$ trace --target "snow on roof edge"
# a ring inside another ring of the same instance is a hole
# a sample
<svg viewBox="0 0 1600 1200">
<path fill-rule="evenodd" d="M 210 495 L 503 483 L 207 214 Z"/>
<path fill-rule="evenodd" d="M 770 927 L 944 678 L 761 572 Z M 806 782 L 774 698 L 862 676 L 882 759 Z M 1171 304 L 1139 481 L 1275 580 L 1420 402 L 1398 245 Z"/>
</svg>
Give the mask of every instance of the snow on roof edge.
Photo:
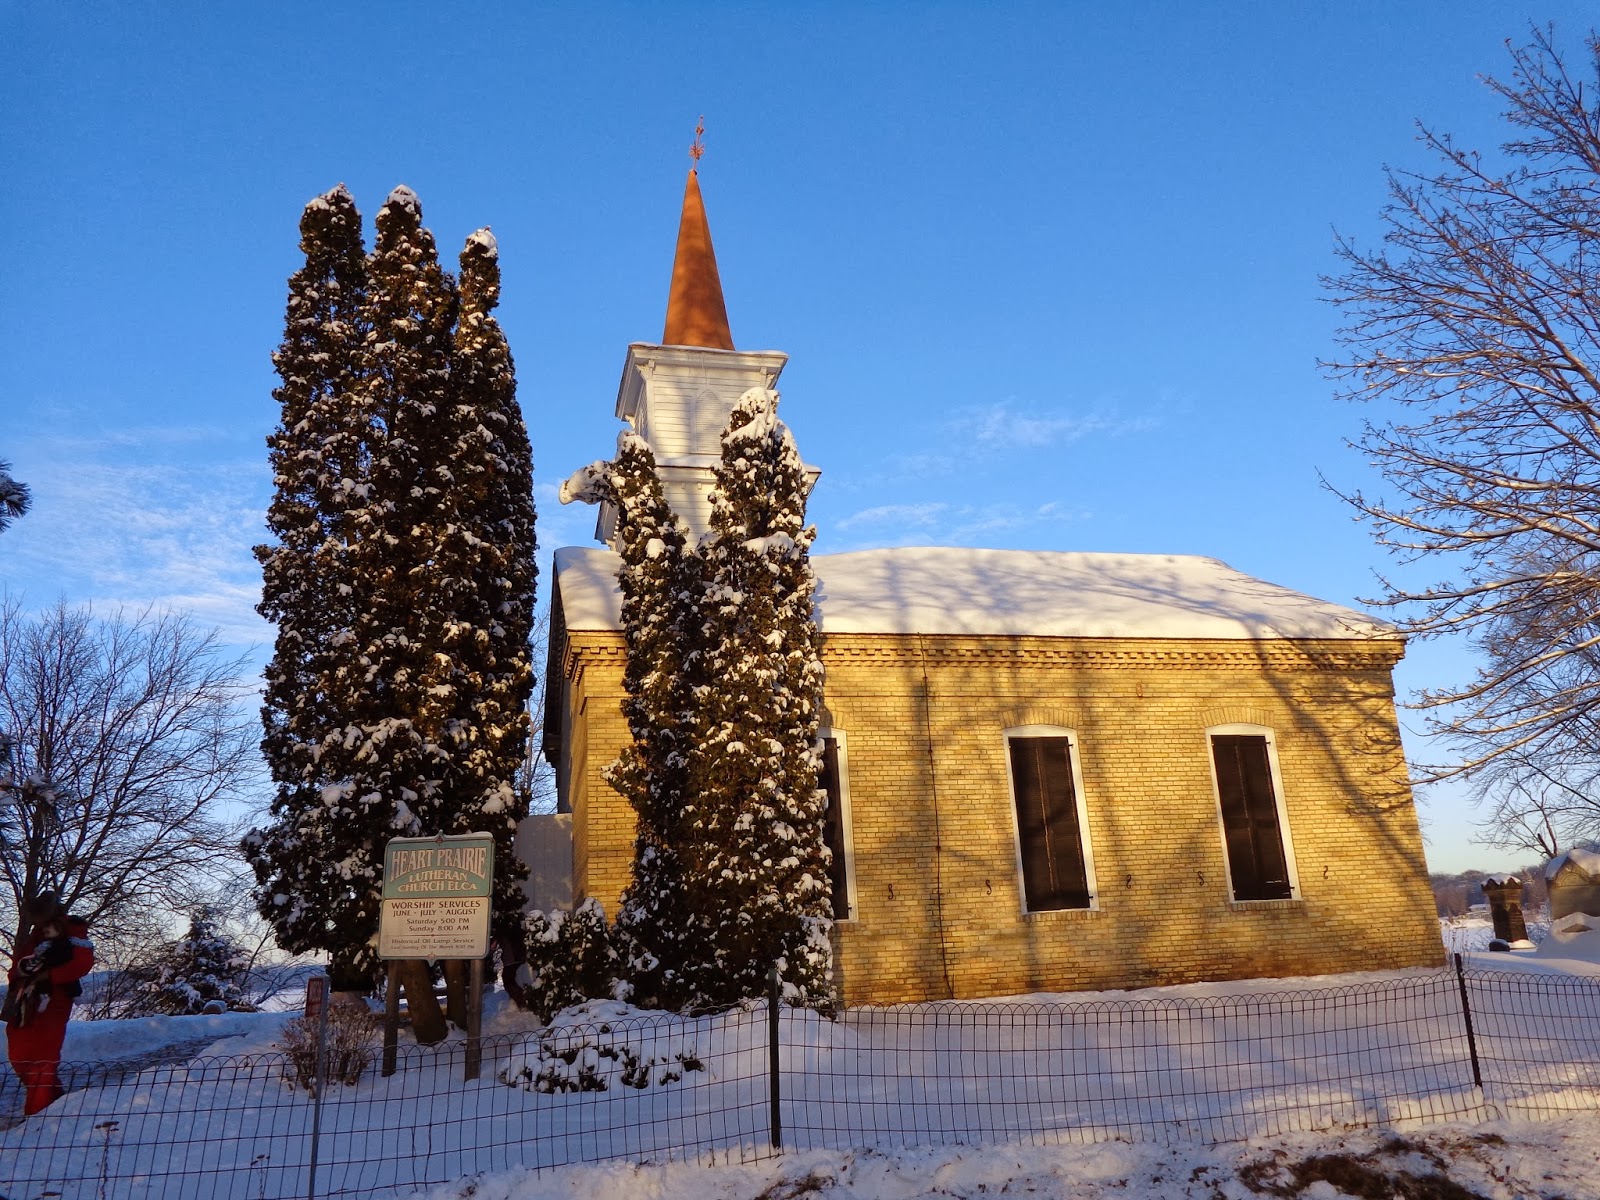
<svg viewBox="0 0 1600 1200">
<path fill-rule="evenodd" d="M 1559 854 L 1545 865 L 1544 876 L 1547 882 L 1552 881 L 1562 868 L 1570 862 L 1579 869 L 1593 877 L 1600 878 L 1600 853 L 1580 846 L 1575 846 Z"/>
<path fill-rule="evenodd" d="M 1370 615 L 1248 576 L 1211 557 L 936 547 L 909 547 L 812 556 L 818 581 L 816 610 L 824 633 L 1259 640 L 1404 640 L 1398 628 Z M 615 553 L 601 548 L 566 547 L 555 550 L 555 574 L 568 630 L 616 630 L 621 619 Z"/>
</svg>

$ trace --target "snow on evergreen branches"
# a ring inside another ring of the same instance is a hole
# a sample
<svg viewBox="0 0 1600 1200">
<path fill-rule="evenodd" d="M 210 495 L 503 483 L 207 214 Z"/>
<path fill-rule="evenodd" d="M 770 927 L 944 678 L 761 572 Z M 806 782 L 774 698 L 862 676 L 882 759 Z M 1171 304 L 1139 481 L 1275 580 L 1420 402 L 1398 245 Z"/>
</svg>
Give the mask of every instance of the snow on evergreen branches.
<svg viewBox="0 0 1600 1200">
<path fill-rule="evenodd" d="M 531 449 L 515 393 L 514 369 L 506 338 L 492 313 L 501 295 L 497 245 L 491 233 L 483 228 L 467 238 L 460 257 L 461 308 L 453 346 L 451 429 L 453 444 L 445 469 L 454 473 L 448 494 L 455 510 L 443 529 L 434 565 L 455 574 L 451 620 L 443 627 L 443 649 L 457 678 L 449 681 L 456 703 L 443 728 L 455 744 L 452 757 L 463 780 L 463 794 L 448 803 L 442 832 L 493 831 L 496 841 L 494 935 L 503 945 L 513 945 L 525 899 L 521 885 L 527 871 L 514 854 L 517 823 L 527 815 L 527 799 L 512 786 L 531 731 L 526 707 L 534 684 L 530 649 L 537 568 Z"/>
<path fill-rule="evenodd" d="M 277 786 L 269 824 L 246 837 L 243 848 L 257 875 L 259 905 L 282 947 L 296 953 L 320 949 L 334 952 L 338 964 L 345 939 L 356 943 L 377 918 L 372 860 L 357 853 L 366 800 L 325 752 L 338 749 L 346 735 L 346 698 L 356 689 L 348 646 L 355 613 L 366 600 L 363 582 L 349 570 L 347 550 L 370 471 L 369 431 L 361 397 L 368 323 L 368 273 L 359 212 L 342 186 L 309 203 L 301 219 L 301 247 L 307 263 L 290 278 L 284 339 L 273 359 L 282 384 L 273 392 L 281 407 L 281 423 L 268 439 L 276 486 L 266 521 L 276 543 L 256 547 L 264 578 L 261 614 L 278 626 L 274 654 L 265 671 L 263 752 Z"/>
<path fill-rule="evenodd" d="M 824 1007 L 831 1003 L 831 897 L 823 828 L 827 794 L 819 790 L 821 685 L 820 634 L 812 618 L 811 528 L 805 524 L 806 479 L 792 436 L 776 415 L 777 393 L 758 388 L 744 394 L 733 410 L 715 477 L 712 530 L 698 547 L 688 545 L 684 527 L 666 504 L 651 448 L 633 432 L 620 436 L 616 459 L 579 470 L 563 487 L 562 501 L 609 502 L 616 507 L 623 633 L 627 650 L 624 708 L 633 742 L 604 774 L 636 812 L 635 862 L 616 925 L 635 1003 L 674 1007 L 724 1005 L 764 993 L 766 971 L 778 964 L 792 1001 Z"/>
<path fill-rule="evenodd" d="M 522 1005 L 546 1022 L 557 1012 L 591 999 L 611 999 L 618 988 L 619 961 L 601 904 L 591 896 L 572 911 L 558 910 L 547 913 L 535 909 L 522 915 L 523 957 Z"/>
<path fill-rule="evenodd" d="M 696 928 L 683 909 L 681 814 L 688 759 L 685 724 L 696 680 L 694 654 L 697 631 L 697 560 L 690 552 L 684 527 L 666 503 L 651 447 L 634 433 L 623 432 L 603 487 L 617 509 L 623 630 L 627 648 L 623 710 L 633 739 L 617 761 L 606 768 L 605 779 L 627 799 L 637 815 L 634 871 L 622 899 L 617 921 L 636 1002 L 676 1007 L 689 1000 L 683 965 L 703 957 L 708 949 L 691 940 Z"/>
<path fill-rule="evenodd" d="M 164 946 L 155 961 L 138 970 L 143 977 L 130 1010 L 137 1015 L 194 1015 L 230 1011 L 254 1011 L 247 994 L 251 955 L 222 930 L 220 914 L 208 905 L 194 910 L 185 936 Z"/>
<path fill-rule="evenodd" d="M 579 469 L 560 485 L 559 500 L 564 504 L 575 502 L 598 504 L 610 498 L 609 462 L 600 460 Z"/>
<path fill-rule="evenodd" d="M 331 951 L 336 987 L 363 987 L 376 968 L 377 887 L 384 844 L 390 837 L 487 829 L 496 833 L 496 930 L 513 934 L 520 917 L 522 868 L 511 849 L 515 826 L 526 805 L 511 783 L 526 746 L 535 550 L 530 454 L 505 337 L 492 315 L 500 290 L 497 246 L 485 229 L 466 239 L 459 283 L 442 268 L 414 192 L 397 187 L 377 216 L 378 242 L 370 256 L 362 251 L 359 213 L 342 185 L 309 204 L 301 221 L 306 267 L 292 277 L 284 343 L 275 357 L 283 422 L 271 438 L 277 490 L 267 521 L 277 543 L 257 549 L 266 577 L 261 612 L 279 626 L 264 708 L 266 753 L 278 788 L 270 821 L 243 844 L 257 874 L 259 907 L 286 949 Z"/>
<path fill-rule="evenodd" d="M 700 1003 L 722 1004 L 761 994 L 767 969 L 777 963 L 790 996 L 799 1003 L 827 1005 L 831 995 L 831 896 L 824 831 L 827 797 L 819 788 L 822 687 L 821 638 L 812 613 L 813 580 L 808 555 L 816 531 L 805 523 L 806 480 L 794 439 L 777 415 L 778 393 L 754 387 L 736 402 L 725 433 L 712 496 L 711 531 L 701 547 L 703 590 L 699 679 L 705 682 L 689 721 L 683 874 L 688 882 L 688 907 L 711 954 L 698 965 L 691 982 Z"/>
</svg>

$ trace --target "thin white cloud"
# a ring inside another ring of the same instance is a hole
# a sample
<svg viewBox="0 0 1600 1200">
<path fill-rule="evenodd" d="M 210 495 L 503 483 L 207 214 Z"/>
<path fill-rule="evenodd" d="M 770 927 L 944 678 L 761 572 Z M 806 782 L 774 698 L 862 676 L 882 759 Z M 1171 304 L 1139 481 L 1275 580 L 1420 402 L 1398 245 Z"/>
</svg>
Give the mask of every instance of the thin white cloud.
<svg viewBox="0 0 1600 1200">
<path fill-rule="evenodd" d="M 1121 436 L 1150 431 L 1160 427 L 1160 422 L 1151 417 L 1126 418 L 1112 405 L 1103 405 L 1088 413 L 1042 411 L 1023 407 L 1010 400 L 959 410 L 948 422 L 948 431 L 988 450 L 1027 448 L 1045 448 L 1073 443 L 1093 435 Z"/>
<path fill-rule="evenodd" d="M 595 536 L 598 508 L 593 505 L 576 502 L 563 505 L 559 499 L 560 483 L 535 483 L 534 496 L 537 509 L 537 533 L 540 549 L 542 579 L 547 579 L 548 558 L 554 549 L 567 546 L 596 546 Z M 541 595 L 545 585 L 541 582 Z"/>
<path fill-rule="evenodd" d="M 941 447 L 960 446 L 960 450 L 909 448 L 886 456 L 874 482 L 899 482 L 942 477 L 976 468 L 993 468 L 1003 458 L 1024 452 L 1064 446 L 1092 438 L 1133 436 L 1162 429 L 1162 420 L 1154 415 L 1126 416 L 1114 402 L 1101 403 L 1089 411 L 1046 410 L 1008 399 L 982 405 L 972 405 L 952 410 L 923 429 L 924 439 Z M 839 481 L 844 491 L 866 491 L 861 479 Z"/>
<path fill-rule="evenodd" d="M 894 504 L 877 506 L 861 510 L 836 522 L 836 527 L 841 530 L 854 528 L 890 525 L 912 526 L 920 528 L 936 526 L 942 513 L 947 512 L 950 506 L 942 501 L 918 504 Z"/>
<path fill-rule="evenodd" d="M 0 536 L 0 584 L 21 595 L 35 609 L 62 598 L 106 611 L 166 607 L 191 613 L 203 624 L 216 627 L 227 646 L 262 663 L 270 652 L 275 628 L 254 611 L 260 599 L 260 572 L 251 548 L 268 540 L 264 514 L 272 492 L 265 446 L 204 427 L 134 427 L 105 432 L 75 430 L 68 419 L 57 429 L 36 428 L 7 439 L 6 452 L 19 463 L 16 474 L 31 486 L 35 502 L 30 513 Z M 548 588 L 549 551 L 560 545 L 592 543 L 596 511 L 588 505 L 560 505 L 557 484 L 540 482 L 535 489 L 541 550 L 541 594 Z"/>
<path fill-rule="evenodd" d="M 45 445 L 53 453 L 80 458 L 96 457 L 114 449 L 132 449 L 148 453 L 153 447 L 207 447 L 237 437 L 237 431 L 214 425 L 130 425 L 84 432 L 73 428 L 72 423 L 77 417 L 71 409 L 61 409 L 49 415 L 53 423 L 62 427 L 50 435 Z M 265 460 L 264 442 L 261 457 Z"/>
<path fill-rule="evenodd" d="M 967 545 L 988 535 L 1087 519 L 1089 513 L 1069 509 L 1056 500 L 1033 506 L 1004 502 L 977 505 L 940 502 L 879 506 L 863 509 L 832 523 L 833 530 L 854 532 L 855 537 L 845 539 L 827 538 L 827 550 L 836 551 L 908 545 Z"/>
<path fill-rule="evenodd" d="M 217 626 L 225 643 L 241 651 L 269 645 L 273 629 L 253 611 L 260 595 L 259 570 L 250 550 L 267 536 L 263 521 L 271 483 L 264 452 L 257 459 L 216 458 L 217 440 L 211 432 L 169 428 L 144 437 L 125 431 L 105 438 L 67 435 L 28 439 L 25 448 L 34 509 L 0 537 L 0 580 L 37 608 L 64 596 L 69 602 L 89 602 L 103 610 L 157 606 L 189 611 L 205 624 Z"/>
<path fill-rule="evenodd" d="M 884 478 L 891 480 L 911 480 L 944 476 L 971 465 L 971 458 L 964 460 L 948 453 L 928 451 L 891 454 L 884 461 Z"/>
</svg>

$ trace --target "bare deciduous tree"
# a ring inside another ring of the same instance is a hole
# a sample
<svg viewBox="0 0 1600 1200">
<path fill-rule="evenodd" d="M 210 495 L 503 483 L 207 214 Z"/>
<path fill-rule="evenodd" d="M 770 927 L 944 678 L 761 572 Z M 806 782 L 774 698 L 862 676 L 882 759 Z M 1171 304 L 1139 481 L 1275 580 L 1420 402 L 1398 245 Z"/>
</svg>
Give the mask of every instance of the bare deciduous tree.
<svg viewBox="0 0 1600 1200">
<path fill-rule="evenodd" d="M 1389 486 L 1378 493 L 1345 495 L 1404 563 L 1405 580 L 1389 578 L 1377 603 L 1395 606 L 1404 629 L 1422 635 L 1465 633 L 1482 652 L 1482 667 L 1471 681 L 1425 692 L 1417 699 L 1452 749 L 1452 760 L 1426 768 L 1431 778 L 1481 774 L 1500 761 L 1514 777 L 1514 761 L 1595 764 L 1600 703 L 1600 106 L 1591 79 L 1600 68 L 1600 39 L 1585 43 L 1590 88 L 1568 71 L 1548 29 L 1535 31 L 1530 45 L 1513 50 L 1510 81 L 1485 80 L 1504 102 L 1515 133 L 1496 155 L 1482 155 L 1425 126 L 1420 139 L 1439 161 L 1434 175 L 1390 171 L 1383 244 L 1374 249 L 1340 241 L 1343 273 L 1324 282 L 1343 315 L 1346 357 L 1329 365 L 1346 398 L 1384 403 L 1389 413 L 1368 421 L 1355 444 L 1383 473 Z"/>
<path fill-rule="evenodd" d="M 536 611 L 530 633 L 530 660 L 533 664 L 534 680 L 528 706 L 530 728 L 523 760 L 516 774 L 514 786 L 526 799 L 528 811 L 533 814 L 555 813 L 558 800 L 555 770 L 545 755 L 543 740 L 548 681 L 547 662 L 550 632 L 551 610 L 547 603 Z"/>
<path fill-rule="evenodd" d="M 1593 751 L 1578 755 L 1528 754 L 1519 750 L 1506 753 L 1482 769 L 1478 778 L 1477 798 L 1488 812 L 1482 841 L 1501 848 L 1530 851 L 1546 861 L 1576 843 L 1600 839 L 1600 760 Z"/>
<path fill-rule="evenodd" d="M 0 726 L 11 740 L 9 776 L 0 786 L 0 801 L 11 802 L 0 838 L 0 919 L 12 933 L 18 912 L 43 891 L 54 890 L 104 938 L 147 936 L 154 910 L 181 911 L 203 889 L 236 870 L 236 831 L 225 817 L 226 805 L 241 798 L 256 761 L 254 723 L 241 706 L 240 664 L 223 656 L 214 636 L 180 614 L 149 612 L 98 619 L 87 609 L 58 604 L 31 620 L 10 597 L 0 599 Z"/>
</svg>

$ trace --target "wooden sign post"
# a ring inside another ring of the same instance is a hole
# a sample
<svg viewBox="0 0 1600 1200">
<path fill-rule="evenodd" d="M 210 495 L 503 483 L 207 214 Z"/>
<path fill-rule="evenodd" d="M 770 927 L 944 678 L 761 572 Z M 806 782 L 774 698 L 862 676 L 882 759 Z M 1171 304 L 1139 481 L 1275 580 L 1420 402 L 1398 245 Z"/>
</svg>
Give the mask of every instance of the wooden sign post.
<svg viewBox="0 0 1600 1200">
<path fill-rule="evenodd" d="M 488 953 L 494 858 L 493 834 L 473 833 L 459 835 L 392 839 L 385 846 L 378 957 L 389 961 L 382 1074 L 391 1076 L 396 1068 L 398 1019 L 398 960 L 468 960 L 471 964 L 465 1072 L 466 1080 L 476 1079 L 481 1069 L 481 1027 L 484 960 Z"/>
</svg>

